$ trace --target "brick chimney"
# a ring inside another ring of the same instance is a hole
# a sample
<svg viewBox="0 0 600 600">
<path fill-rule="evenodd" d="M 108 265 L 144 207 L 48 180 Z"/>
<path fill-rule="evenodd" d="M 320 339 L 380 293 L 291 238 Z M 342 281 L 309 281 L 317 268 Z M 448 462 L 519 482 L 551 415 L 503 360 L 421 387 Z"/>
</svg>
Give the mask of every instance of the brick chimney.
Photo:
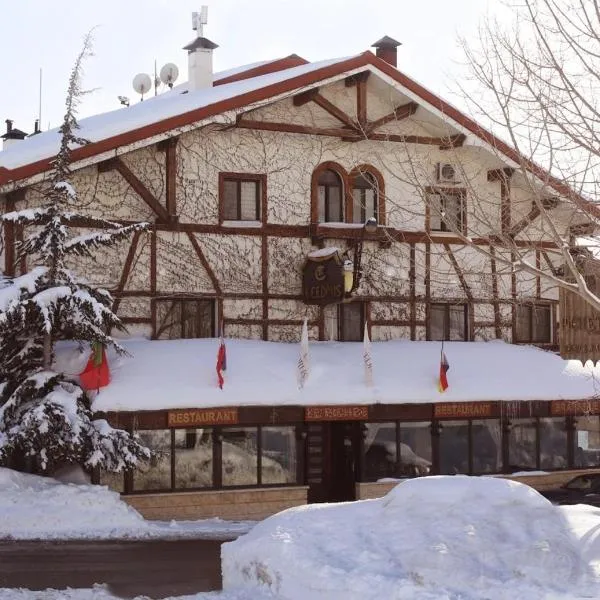
<svg viewBox="0 0 600 600">
<path fill-rule="evenodd" d="M 388 36 L 384 36 L 379 40 L 371 45 L 376 48 L 376 56 L 380 58 L 394 67 L 397 68 L 397 47 L 401 45 L 401 43 Z"/>
<path fill-rule="evenodd" d="M 188 51 L 188 90 L 191 91 L 213 86 L 213 50 L 219 46 L 203 36 L 203 27 L 206 23 L 207 19 L 207 7 L 203 6 L 201 13 L 193 13 L 192 18 L 193 28 L 197 34 L 196 39 L 184 47 L 183 49 Z"/>
<path fill-rule="evenodd" d="M 0 136 L 3 140 L 3 150 L 7 148 L 11 145 L 15 143 L 19 142 L 23 140 L 27 137 L 27 133 L 13 127 L 13 120 L 9 119 L 5 119 L 6 127 L 6 133 Z"/>
</svg>

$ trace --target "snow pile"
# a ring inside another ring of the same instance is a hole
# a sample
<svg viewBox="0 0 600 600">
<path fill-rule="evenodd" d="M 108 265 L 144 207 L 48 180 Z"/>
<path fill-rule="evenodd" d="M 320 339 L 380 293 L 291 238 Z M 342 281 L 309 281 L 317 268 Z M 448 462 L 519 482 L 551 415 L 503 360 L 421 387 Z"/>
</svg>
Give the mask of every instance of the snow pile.
<svg viewBox="0 0 600 600">
<path fill-rule="evenodd" d="M 582 595 L 600 597 L 600 588 L 576 546 L 577 542 L 561 512 L 533 489 L 517 482 L 481 477 L 454 476 L 415 479 L 399 485 L 382 499 L 335 505 L 314 505 L 288 510 L 259 523 L 249 534 L 222 546 L 224 590 L 253 589 L 272 592 L 283 600 L 374 600 L 397 598 L 459 598 L 463 599 L 540 598 L 572 598 Z"/>
<path fill-rule="evenodd" d="M 256 524 L 252 521 L 229 522 L 217 518 L 195 521 L 147 521 L 135 510 L 121 500 L 119 494 L 104 486 L 69 483 L 62 483 L 55 479 L 21 473 L 0 467 L 0 539 L 116 539 L 129 538 L 142 539 L 155 538 L 209 537 L 215 539 L 228 539 L 247 532 Z M 75 470 L 64 469 L 60 476 L 65 480 L 84 480 L 83 476 Z"/>
<path fill-rule="evenodd" d="M 253 405 L 307 405 L 482 401 L 517 401 L 597 398 L 600 367 L 584 366 L 578 361 L 567 361 L 552 353 L 528 346 L 516 346 L 499 341 L 485 342 L 445 342 L 444 350 L 450 364 L 449 387 L 443 394 L 438 391 L 440 342 L 392 341 L 372 342 L 373 386 L 365 385 L 363 342 L 309 342 L 310 373 L 302 389 L 298 388 L 297 375 L 300 344 L 227 339 L 227 368 L 223 390 L 219 389 L 215 368 L 219 339 L 185 339 L 165 341 L 126 340 L 122 344 L 131 356 L 109 355 L 112 383 L 100 392 L 93 404 L 94 411 L 145 410 L 198 407 Z M 80 373 L 90 355 L 66 347 L 59 354 L 56 368 L 67 373 Z"/>
<path fill-rule="evenodd" d="M 139 513 L 120 500 L 119 494 L 101 486 L 65 484 L 54 479 L 21 473 L 0 467 L 0 538 L 27 539 L 117 537 L 143 534 L 150 526 Z"/>
</svg>

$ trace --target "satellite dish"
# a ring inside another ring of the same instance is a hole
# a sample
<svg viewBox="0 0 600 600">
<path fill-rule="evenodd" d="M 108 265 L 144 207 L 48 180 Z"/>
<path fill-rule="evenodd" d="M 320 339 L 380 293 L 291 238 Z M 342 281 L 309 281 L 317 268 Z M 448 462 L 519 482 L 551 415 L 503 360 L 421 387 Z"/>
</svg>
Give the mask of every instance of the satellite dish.
<svg viewBox="0 0 600 600">
<path fill-rule="evenodd" d="M 151 88 L 152 83 L 149 75 L 144 73 L 139 73 L 134 77 L 133 82 L 133 87 L 136 92 L 142 95 L 142 100 L 145 93 L 149 91 Z"/>
<path fill-rule="evenodd" d="M 165 84 L 172 88 L 175 81 L 177 80 L 179 73 L 178 67 L 172 63 L 167 63 L 161 68 L 160 73 L 160 80 Z"/>
</svg>

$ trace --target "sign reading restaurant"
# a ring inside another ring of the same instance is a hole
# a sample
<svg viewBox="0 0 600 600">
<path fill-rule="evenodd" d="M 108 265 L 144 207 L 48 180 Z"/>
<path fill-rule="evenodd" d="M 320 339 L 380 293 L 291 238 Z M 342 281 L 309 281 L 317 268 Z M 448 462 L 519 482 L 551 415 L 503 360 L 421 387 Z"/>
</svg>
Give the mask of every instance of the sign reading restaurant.
<svg viewBox="0 0 600 600">
<path fill-rule="evenodd" d="M 238 424 L 238 408 L 211 408 L 209 409 L 186 409 L 169 411 L 167 417 L 168 427 L 180 427 L 201 426 Z"/>
</svg>

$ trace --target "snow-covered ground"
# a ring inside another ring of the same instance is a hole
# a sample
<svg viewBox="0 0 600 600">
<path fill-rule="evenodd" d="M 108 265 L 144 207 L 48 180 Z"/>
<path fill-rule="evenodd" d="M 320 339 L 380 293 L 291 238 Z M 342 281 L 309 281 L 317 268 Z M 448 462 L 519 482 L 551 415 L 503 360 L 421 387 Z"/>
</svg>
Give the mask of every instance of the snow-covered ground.
<svg viewBox="0 0 600 600">
<path fill-rule="evenodd" d="M 314 505 L 288 510 L 259 523 L 250 533 L 222 546 L 224 590 L 255 588 L 259 592 L 270 591 L 283 600 L 354 600 L 458 598 L 466 600 L 523 598 L 529 600 L 540 598 L 600 598 L 600 580 L 595 568 L 600 560 L 600 544 L 587 543 L 600 528 L 600 515 L 581 507 L 568 510 L 555 507 L 533 489 L 517 482 L 483 477 L 452 476 L 415 479 L 398 486 L 382 499 L 334 505 Z"/>
<path fill-rule="evenodd" d="M 194 537 L 209 537 L 230 538 L 248 531 L 256 523 L 252 521 L 235 522 L 212 519 L 193 521 L 147 521 L 136 511 L 120 499 L 119 494 L 105 487 L 85 484 L 62 483 L 54 479 L 24 474 L 0 467 L 0 539 L 115 539 L 119 538 L 136 539 Z"/>
</svg>

